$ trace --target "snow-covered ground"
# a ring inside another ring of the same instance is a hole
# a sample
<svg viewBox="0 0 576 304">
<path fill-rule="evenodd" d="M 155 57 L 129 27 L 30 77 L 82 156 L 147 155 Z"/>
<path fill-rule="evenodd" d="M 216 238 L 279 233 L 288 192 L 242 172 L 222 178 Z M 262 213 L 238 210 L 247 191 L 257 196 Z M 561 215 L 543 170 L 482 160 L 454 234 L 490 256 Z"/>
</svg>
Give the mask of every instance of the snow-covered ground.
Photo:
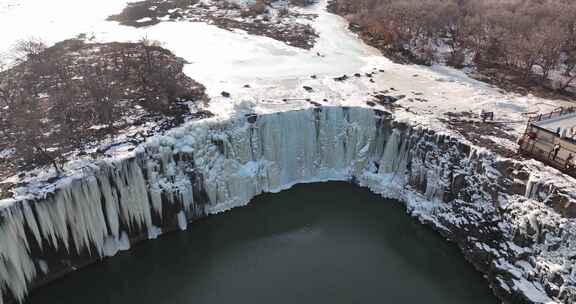
<svg viewBox="0 0 576 304">
<path fill-rule="evenodd" d="M 188 75 L 206 86 L 212 101 L 209 110 L 221 115 L 231 114 L 248 106 L 257 112 L 265 113 L 313 106 L 306 99 L 326 105 L 366 106 L 366 102 L 374 92 L 394 88 L 389 94 L 408 96 L 397 103 L 403 107 L 396 115 L 431 127 L 440 127 L 437 118 L 446 112 L 477 111 L 483 110 L 494 111 L 498 121 L 522 121 L 525 117 L 521 115 L 528 112 L 549 111 L 567 103 L 556 100 L 544 100 L 539 98 L 505 93 L 489 85 L 472 79 L 461 71 L 443 66 L 424 67 L 413 65 L 398 65 L 380 55 L 378 51 L 364 43 L 348 30 L 346 20 L 325 11 L 327 0 L 323 0 L 318 4 L 303 11 L 320 15 L 312 24 L 320 36 L 314 49 L 308 51 L 291 47 L 272 39 L 224 30 L 202 23 L 163 23 L 150 27 L 137 29 L 120 27 L 110 23 L 105 24 L 107 28 L 96 34 L 97 38 L 105 41 L 130 40 L 145 36 L 163 42 L 164 46 L 190 62 L 186 69 Z M 355 78 L 354 73 L 376 72 L 373 84 L 368 77 Z M 352 76 L 348 81 L 337 82 L 332 78 L 344 75 Z M 519 133 L 525 128 L 521 122 L 511 125 Z M 222 98 L 221 91 L 231 92 L 233 98 Z M 410 101 L 410 97 L 423 98 L 429 102 Z M 303 91 L 303 86 L 312 87 L 314 92 Z M 251 88 L 244 88 L 247 83 Z"/>
<path fill-rule="evenodd" d="M 0 37 L 0 54 L 7 54 L 16 41 L 32 37 L 44 39 L 49 45 L 65 39 L 73 38 L 81 33 L 90 33 L 100 26 L 109 15 L 120 12 L 130 0 L 100 0 L 96 1 L 84 0 L 65 0 L 49 1 L 27 0 L 0 0 L 0 28 L 2 29 Z"/>
<path fill-rule="evenodd" d="M 548 130 L 548 131 L 555 132 L 558 130 L 562 131 L 558 133 L 562 133 L 563 130 L 572 130 L 576 125 L 576 114 L 568 114 L 551 119 L 545 120 L 535 123 L 535 125 L 539 126 Z"/>
<path fill-rule="evenodd" d="M 398 102 L 397 116 L 437 129 L 444 129 L 437 119 L 447 112 L 475 111 L 486 110 L 495 112 L 496 120 L 518 122 L 524 119 L 523 113 L 541 111 L 546 112 L 568 103 L 557 100 L 548 100 L 502 92 L 494 87 L 470 78 L 461 71 L 443 66 L 426 67 L 413 65 L 401 65 L 393 63 L 349 31 L 345 20 L 326 11 L 327 0 L 321 0 L 318 4 L 301 10 L 319 15 L 317 19 L 309 21 L 319 34 L 319 39 L 313 50 L 303 50 L 266 37 L 250 35 L 242 31 L 228 31 L 205 23 L 189 22 L 163 22 L 153 26 L 141 28 L 123 26 L 105 20 L 107 16 L 120 12 L 128 1 L 75 1 L 67 0 L 51 2 L 0 0 L 0 27 L 5 28 L 18 28 L 18 31 L 4 31 L 0 39 L 0 51 L 6 51 L 16 40 L 32 36 L 39 37 L 51 43 L 83 33 L 94 36 L 97 41 L 136 41 L 143 37 L 160 41 L 164 46 L 189 62 L 184 70 L 188 75 L 206 86 L 212 101 L 208 109 L 221 116 L 228 116 L 242 109 L 264 113 L 310 107 L 314 105 L 304 99 L 325 105 L 364 106 L 374 92 L 395 88 L 387 94 L 408 96 Z M 373 82 L 366 76 L 358 78 L 352 74 L 374 72 Z M 524 129 L 523 123 L 515 123 L 511 125 L 518 134 Z M 339 83 L 332 79 L 345 74 L 352 78 Z M 231 98 L 221 97 L 222 90 L 231 93 Z M 306 92 L 302 86 L 312 87 L 313 92 Z M 427 101 L 418 101 L 411 98 L 421 98 Z"/>
</svg>

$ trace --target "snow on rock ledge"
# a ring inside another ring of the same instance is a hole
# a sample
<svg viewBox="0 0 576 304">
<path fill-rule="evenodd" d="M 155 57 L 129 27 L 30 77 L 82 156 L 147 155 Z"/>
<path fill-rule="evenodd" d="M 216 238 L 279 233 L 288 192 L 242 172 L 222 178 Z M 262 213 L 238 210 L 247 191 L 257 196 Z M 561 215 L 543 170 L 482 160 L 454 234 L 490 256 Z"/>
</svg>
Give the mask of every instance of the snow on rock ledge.
<svg viewBox="0 0 576 304">
<path fill-rule="evenodd" d="M 165 136 L 153 138 L 124 158 L 96 162 L 85 168 L 82 173 L 46 188 L 43 194 L 31 193 L 9 201 L 0 201 L 0 301 L 23 300 L 29 289 L 102 258 L 130 248 L 130 244 L 143 240 L 156 238 L 159 234 L 189 227 L 188 222 L 246 204 L 259 193 L 280 191 L 298 183 L 325 181 L 352 181 L 377 193 L 406 202 L 408 211 L 460 246 L 468 260 L 484 273 L 497 295 L 507 302 L 522 303 L 573 303 L 576 299 L 576 222 L 560 215 L 553 207 L 574 203 L 569 183 L 554 187 L 554 179 L 529 178 L 532 167 L 474 149 L 456 139 L 396 122 L 389 114 L 369 109 L 333 107 L 241 117 L 225 121 L 206 121 L 193 123 L 174 130 Z"/>
</svg>

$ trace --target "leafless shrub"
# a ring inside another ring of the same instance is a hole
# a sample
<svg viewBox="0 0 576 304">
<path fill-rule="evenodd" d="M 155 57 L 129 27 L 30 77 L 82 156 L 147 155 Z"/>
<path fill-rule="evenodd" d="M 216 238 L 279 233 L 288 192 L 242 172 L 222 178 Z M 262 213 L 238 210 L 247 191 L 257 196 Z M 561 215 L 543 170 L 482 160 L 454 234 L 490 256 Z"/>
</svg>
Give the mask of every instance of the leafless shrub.
<svg viewBox="0 0 576 304">
<path fill-rule="evenodd" d="M 15 58 L 14 59 L 18 61 L 33 60 L 37 60 L 41 59 L 42 53 L 46 50 L 47 46 L 43 40 L 39 38 L 32 37 L 30 38 L 17 41 L 13 47 L 11 52 Z"/>
</svg>

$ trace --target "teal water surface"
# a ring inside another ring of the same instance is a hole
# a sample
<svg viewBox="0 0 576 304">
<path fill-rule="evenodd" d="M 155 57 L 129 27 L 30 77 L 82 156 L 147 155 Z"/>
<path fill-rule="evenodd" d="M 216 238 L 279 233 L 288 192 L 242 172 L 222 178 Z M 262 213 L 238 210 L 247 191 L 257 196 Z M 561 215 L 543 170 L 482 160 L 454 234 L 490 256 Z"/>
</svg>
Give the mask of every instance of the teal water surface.
<svg viewBox="0 0 576 304">
<path fill-rule="evenodd" d="M 458 249 L 425 226 L 408 216 L 399 202 L 383 199 L 367 190 L 345 183 L 323 183 L 297 186 L 284 192 L 259 196 L 248 207 L 236 209 L 189 225 L 189 231 L 165 235 L 157 240 L 138 244 L 130 251 L 81 270 L 34 292 L 28 302 L 32 304 L 137 304 L 189 304 L 248 303 L 252 304 L 313 303 L 364 303 L 489 304 L 498 302 L 489 289 L 486 281 L 466 262 Z"/>
</svg>

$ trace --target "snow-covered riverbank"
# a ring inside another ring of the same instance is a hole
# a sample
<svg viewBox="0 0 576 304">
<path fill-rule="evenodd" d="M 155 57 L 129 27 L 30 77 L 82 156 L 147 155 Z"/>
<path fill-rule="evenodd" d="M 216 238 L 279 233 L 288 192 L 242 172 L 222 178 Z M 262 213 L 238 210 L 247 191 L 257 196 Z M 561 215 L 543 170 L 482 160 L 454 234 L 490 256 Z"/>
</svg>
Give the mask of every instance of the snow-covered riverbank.
<svg viewBox="0 0 576 304">
<path fill-rule="evenodd" d="M 27 1 L 16 3 L 10 0 L 0 0 L 0 7 L 4 6 L 8 8 L 0 12 L 2 28 L 20 28 L 1 37 L 2 53 L 19 39 L 35 36 L 52 43 L 84 33 L 98 41 L 136 41 L 143 37 L 161 42 L 163 46 L 189 62 L 185 70 L 187 75 L 205 85 L 212 99 L 209 110 L 225 117 L 249 106 L 255 112 L 266 113 L 312 107 L 306 99 L 324 105 L 365 106 L 375 93 L 388 90 L 391 95 L 406 95 L 397 103 L 396 116 L 438 129 L 447 128 L 439 119 L 445 117 L 445 112 L 458 112 L 488 110 L 495 111 L 497 121 L 523 121 L 525 112 L 548 111 L 567 103 L 559 100 L 550 100 L 501 92 L 496 88 L 470 78 L 460 71 L 442 66 L 427 67 L 395 64 L 364 43 L 354 34 L 349 31 L 345 20 L 326 11 L 327 0 L 300 10 L 305 13 L 319 15 L 313 20 L 298 20 L 312 25 L 320 37 L 312 51 L 296 48 L 266 37 L 250 35 L 242 31 L 229 31 L 201 22 L 163 22 L 153 26 L 137 28 L 120 25 L 116 22 L 104 21 L 108 16 L 120 12 L 127 2 L 60 1 L 56 3 L 42 4 Z M 511 132 L 520 133 L 524 124 L 511 124 Z M 333 79 L 344 74 L 351 78 L 339 83 Z M 221 97 L 222 90 L 231 93 L 232 98 Z M 363 74 L 377 72 L 370 79 Z M 304 91 L 303 86 L 311 87 L 313 91 Z M 364 77 L 353 77 L 359 72 Z"/>
</svg>

